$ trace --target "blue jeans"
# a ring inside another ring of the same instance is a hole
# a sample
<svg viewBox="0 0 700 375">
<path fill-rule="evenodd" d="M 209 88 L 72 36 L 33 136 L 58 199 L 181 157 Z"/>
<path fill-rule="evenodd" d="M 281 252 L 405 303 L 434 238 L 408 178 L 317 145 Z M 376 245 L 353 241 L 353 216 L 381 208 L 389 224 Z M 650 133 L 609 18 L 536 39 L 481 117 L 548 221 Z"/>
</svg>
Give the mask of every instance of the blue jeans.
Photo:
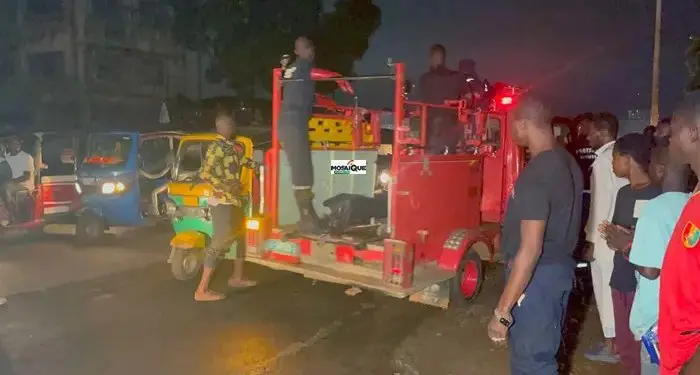
<svg viewBox="0 0 700 375">
<path fill-rule="evenodd" d="M 563 325 L 574 277 L 574 264 L 537 264 L 531 281 L 524 292 L 524 298 L 512 309 L 513 324 L 509 332 L 509 340 L 511 375 L 558 375 L 558 363 L 556 357 L 561 342 Z M 510 273 L 508 269 L 506 273 L 507 278 Z"/>
</svg>

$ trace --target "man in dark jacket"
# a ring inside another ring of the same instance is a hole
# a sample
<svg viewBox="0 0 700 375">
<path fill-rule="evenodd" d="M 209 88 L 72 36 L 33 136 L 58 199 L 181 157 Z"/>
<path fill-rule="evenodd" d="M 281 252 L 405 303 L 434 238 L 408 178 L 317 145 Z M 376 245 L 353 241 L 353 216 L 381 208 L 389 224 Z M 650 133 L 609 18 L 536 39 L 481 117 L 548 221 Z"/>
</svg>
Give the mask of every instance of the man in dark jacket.
<svg viewBox="0 0 700 375">
<path fill-rule="evenodd" d="M 461 86 L 460 73 L 449 69 L 445 66 L 446 50 L 444 46 L 437 44 L 430 48 L 430 70 L 421 76 L 419 86 L 419 93 L 422 101 L 431 104 L 443 105 L 446 100 L 455 100 L 459 98 Z M 442 108 L 432 108 L 427 111 L 428 119 L 428 152 L 440 154 L 447 152 L 453 152 L 456 148 L 458 141 L 456 121 L 456 111 Z"/>
<path fill-rule="evenodd" d="M 318 216 L 313 205 L 313 195 L 312 191 L 314 180 L 309 137 L 308 123 L 312 114 L 314 99 L 315 84 L 311 77 L 314 55 L 314 46 L 312 41 L 305 37 L 299 37 L 295 42 L 295 49 L 296 61 L 284 71 L 284 79 L 300 79 L 301 81 L 285 82 L 284 87 L 283 98 L 278 126 L 279 136 L 291 168 L 291 175 L 295 198 L 300 212 L 299 230 L 303 233 L 313 234 L 321 232 Z"/>
</svg>

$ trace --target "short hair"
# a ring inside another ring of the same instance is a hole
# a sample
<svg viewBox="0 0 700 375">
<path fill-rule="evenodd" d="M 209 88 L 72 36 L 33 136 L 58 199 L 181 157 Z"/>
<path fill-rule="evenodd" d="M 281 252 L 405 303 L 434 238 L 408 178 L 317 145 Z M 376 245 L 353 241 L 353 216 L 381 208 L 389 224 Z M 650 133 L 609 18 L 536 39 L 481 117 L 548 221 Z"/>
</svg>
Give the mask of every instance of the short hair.
<svg viewBox="0 0 700 375">
<path fill-rule="evenodd" d="M 224 119 L 230 119 L 235 126 L 236 122 L 236 119 L 234 115 L 231 111 L 224 109 L 218 109 L 215 116 L 215 121 L 218 121 Z"/>
<path fill-rule="evenodd" d="M 305 36 L 300 36 L 295 39 L 295 42 L 304 42 L 309 47 L 314 47 L 314 43 L 313 42 L 309 37 Z"/>
<path fill-rule="evenodd" d="M 619 130 L 619 122 L 616 116 L 611 113 L 605 112 L 598 114 L 593 122 L 593 127 L 600 131 L 606 131 L 614 138 L 616 138 Z"/>
<path fill-rule="evenodd" d="M 667 118 L 662 118 L 657 125 L 670 125 L 671 123 L 671 118 L 669 117 L 665 117 Z"/>
<path fill-rule="evenodd" d="M 588 112 L 586 113 L 580 114 L 574 118 L 574 125 L 578 125 L 584 122 L 593 122 L 595 118 L 595 117 L 592 112 Z"/>
<path fill-rule="evenodd" d="M 431 55 L 434 53 L 438 52 L 442 54 L 444 58 L 445 55 L 446 57 L 446 48 L 441 44 L 435 44 L 430 47 L 430 53 Z"/>
<path fill-rule="evenodd" d="M 622 156 L 628 156 L 645 171 L 648 171 L 649 165 L 651 161 L 653 144 L 651 139 L 649 136 L 639 133 L 631 133 L 625 135 L 616 141 L 614 147 L 613 152 Z"/>
<path fill-rule="evenodd" d="M 680 123 L 685 126 L 691 125 L 696 127 L 700 127 L 700 91 L 698 91 L 687 94 L 686 98 L 681 102 L 674 114 L 677 118 L 684 119 Z"/>
<path fill-rule="evenodd" d="M 543 102 L 531 96 L 526 96 L 519 99 L 514 109 L 512 115 L 514 120 L 528 120 L 538 127 L 543 128 L 552 129 L 551 120 L 551 114 L 549 109 L 545 106 Z"/>
</svg>

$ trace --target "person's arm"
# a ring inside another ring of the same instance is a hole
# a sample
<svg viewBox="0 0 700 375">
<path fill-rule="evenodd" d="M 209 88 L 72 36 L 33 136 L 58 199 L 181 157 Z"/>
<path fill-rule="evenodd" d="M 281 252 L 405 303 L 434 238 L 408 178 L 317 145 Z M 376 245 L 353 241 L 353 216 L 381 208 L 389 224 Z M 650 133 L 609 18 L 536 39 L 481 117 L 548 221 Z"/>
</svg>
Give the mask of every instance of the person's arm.
<svg viewBox="0 0 700 375">
<path fill-rule="evenodd" d="M 669 217 L 670 212 L 663 207 L 663 201 L 655 200 L 651 200 L 645 207 L 637 221 L 629 257 L 629 261 L 633 264 L 642 276 L 650 280 L 654 280 L 659 277 L 665 251 L 673 231 L 673 226 L 664 224 L 669 222 L 673 223 L 678 219 L 674 217 Z"/>
<path fill-rule="evenodd" d="M 31 179 L 35 168 L 34 167 L 34 161 L 30 154 L 29 156 L 27 153 L 27 157 L 25 161 L 25 165 L 23 167 L 24 170 L 23 173 L 20 177 L 13 179 L 13 182 L 18 183 L 22 183 Z"/>
<path fill-rule="evenodd" d="M 596 236 L 600 236 L 597 226 L 603 222 L 611 220 L 614 209 L 614 204 L 618 189 L 615 185 L 611 162 L 607 157 L 601 155 L 600 159 L 593 163 L 591 177 L 591 197 L 589 218 L 586 227 L 586 241 L 591 243 L 595 242 Z"/>
<path fill-rule="evenodd" d="M 521 195 L 517 198 L 523 203 L 523 219 L 520 226 L 521 243 L 513 262 L 511 272 L 497 307 L 498 313 L 509 314 L 512 309 L 525 290 L 532 277 L 533 272 L 542 252 L 543 242 L 546 224 L 550 211 L 550 205 L 547 184 L 533 184 L 533 180 L 530 184 L 520 185 L 526 188 L 516 192 Z"/>
<path fill-rule="evenodd" d="M 417 99 L 421 101 L 427 101 L 427 96 L 426 92 L 427 86 L 427 82 L 428 78 L 427 74 L 422 74 L 419 80 L 417 94 Z"/>
</svg>

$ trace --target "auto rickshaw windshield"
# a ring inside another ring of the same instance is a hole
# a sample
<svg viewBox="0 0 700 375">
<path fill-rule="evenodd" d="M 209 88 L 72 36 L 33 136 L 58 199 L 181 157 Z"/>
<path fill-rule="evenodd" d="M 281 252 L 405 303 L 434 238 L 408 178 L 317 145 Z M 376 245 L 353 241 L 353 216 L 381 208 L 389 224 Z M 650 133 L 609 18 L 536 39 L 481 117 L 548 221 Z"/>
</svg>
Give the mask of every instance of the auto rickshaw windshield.
<svg viewBox="0 0 700 375">
<path fill-rule="evenodd" d="M 173 181 L 194 181 L 198 179 L 198 175 L 205 158 L 208 149 L 213 142 L 214 141 L 209 140 L 205 141 L 185 141 L 180 146 L 173 174 Z"/>
<path fill-rule="evenodd" d="M 132 140 L 130 136 L 111 134 L 102 134 L 98 135 L 91 135 L 88 142 L 87 151 L 84 163 L 91 164 L 97 164 L 120 165 L 124 163 L 127 159 L 132 146 Z"/>
</svg>

